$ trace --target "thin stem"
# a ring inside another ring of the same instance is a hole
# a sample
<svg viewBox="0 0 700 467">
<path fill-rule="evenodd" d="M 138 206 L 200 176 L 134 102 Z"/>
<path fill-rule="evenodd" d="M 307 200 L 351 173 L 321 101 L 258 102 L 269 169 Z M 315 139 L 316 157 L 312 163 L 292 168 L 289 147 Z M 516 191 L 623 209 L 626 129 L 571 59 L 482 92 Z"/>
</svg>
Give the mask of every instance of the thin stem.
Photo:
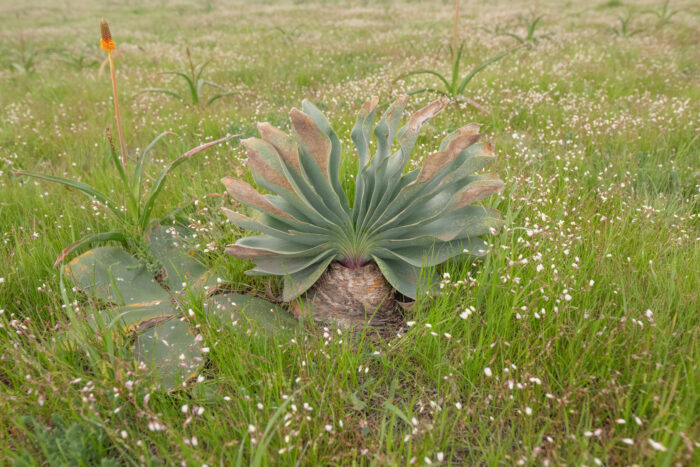
<svg viewBox="0 0 700 467">
<path fill-rule="evenodd" d="M 192 82 L 194 83 L 196 79 L 195 74 L 195 67 L 193 63 L 189 47 L 187 47 L 186 50 L 188 58 L 189 63 L 190 65 Z"/>
<path fill-rule="evenodd" d="M 452 48 L 453 54 L 456 53 L 458 40 L 458 22 L 459 14 L 460 0 L 456 0 L 455 9 L 453 32 Z"/>
<path fill-rule="evenodd" d="M 108 56 L 113 90 L 114 104 L 115 110 L 115 114 L 117 125 L 120 148 L 122 159 L 122 165 L 126 170 L 126 164 L 127 160 L 122 128 L 119 108 L 115 69 L 111 52 L 108 52 Z"/>
</svg>

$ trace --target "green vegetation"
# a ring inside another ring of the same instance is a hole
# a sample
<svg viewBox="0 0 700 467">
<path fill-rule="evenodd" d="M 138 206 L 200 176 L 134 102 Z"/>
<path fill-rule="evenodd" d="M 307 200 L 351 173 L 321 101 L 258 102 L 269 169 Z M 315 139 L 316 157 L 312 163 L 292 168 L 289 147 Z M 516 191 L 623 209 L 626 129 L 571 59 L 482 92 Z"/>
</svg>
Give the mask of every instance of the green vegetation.
<svg viewBox="0 0 700 467">
<path fill-rule="evenodd" d="M 481 261 L 453 259 L 437 267 L 439 293 L 420 296 L 406 315 L 407 327 L 394 339 L 378 340 L 319 326 L 293 335 L 272 336 L 234 316 L 216 316 L 199 286 L 179 294 L 177 308 L 205 351 L 201 370 L 186 390 L 163 391 L 161 376 L 135 358 L 133 338 L 119 326 L 89 327 L 92 312 L 120 306 L 91 297 L 52 265 L 65 246 L 94 233 L 120 230 L 122 224 L 105 205 L 94 203 L 77 189 L 13 174 L 18 169 L 89 183 L 127 210 L 124 185 L 114 168 L 104 128 L 111 123 L 108 76 L 49 60 L 35 60 L 33 73 L 20 73 L 3 59 L 0 75 L 0 327 L 0 459 L 9 465 L 172 465 L 295 465 L 439 465 L 540 465 L 697 465 L 700 461 L 699 337 L 700 175 L 700 51 L 696 45 L 700 22 L 693 1 L 673 1 L 672 27 L 655 28 L 656 17 L 639 14 L 633 24 L 645 31 L 617 41 L 607 29 L 623 11 L 617 1 L 602 9 L 553 1 L 538 5 L 555 40 L 539 42 L 483 69 L 468 83 L 469 98 L 489 104 L 490 115 L 478 112 L 462 101 L 450 106 L 423 128 L 406 171 L 416 170 L 445 136 L 471 122 L 479 123 L 498 157 L 489 168 L 506 183 L 502 193 L 484 199 L 484 205 L 502 212 L 506 226 L 489 240 L 489 254 Z M 0 5 L 0 56 L 5 57 L 25 36 L 35 50 L 76 50 L 89 41 L 100 58 L 98 20 L 107 14 L 117 45 L 115 56 L 130 168 L 157 134 L 173 130 L 183 138 L 162 138 L 143 165 L 143 180 L 150 189 L 174 155 L 229 134 L 255 135 L 255 122 L 268 122 L 287 132 L 288 110 L 306 98 L 323 111 L 343 146 L 339 175 L 344 193 L 355 193 L 358 160 L 352 149 L 353 117 L 371 95 L 386 103 L 414 88 L 435 87 L 435 75 L 413 75 L 409 84 L 393 79 L 412 70 L 450 70 L 455 60 L 442 52 L 453 24 L 452 5 L 438 1 L 392 5 L 352 2 L 262 4 L 145 2 L 105 5 L 72 1 Z M 232 228 L 220 209 L 240 210 L 218 181 L 227 174 L 254 184 L 242 147 L 217 144 L 170 175 L 153 207 L 152 219 L 162 219 L 178 204 L 192 237 L 186 243 L 221 291 L 263 297 L 281 293 L 282 280 L 244 275 L 252 264 L 223 254 L 227 245 L 254 232 Z M 187 60 L 186 45 L 195 56 L 212 58 L 206 76 L 237 95 L 205 106 L 186 106 L 164 94 L 141 93 L 159 70 L 176 70 Z M 460 29 L 469 58 L 498 56 L 513 41 L 479 29 L 528 11 L 531 2 L 509 0 L 495 8 L 478 2 L 462 12 Z M 418 93 L 406 103 L 410 114 L 430 103 L 436 96 Z M 304 33 L 287 46 L 273 27 Z M 647 8 L 625 1 L 623 8 Z"/>
<path fill-rule="evenodd" d="M 662 27 L 668 24 L 675 15 L 679 13 L 679 10 L 672 9 L 670 6 L 670 0 L 666 0 L 661 6 L 655 9 L 648 9 L 647 12 L 653 15 L 657 18 L 657 22 L 656 27 Z"/>
<path fill-rule="evenodd" d="M 97 424 L 74 421 L 68 424 L 60 414 L 55 413 L 50 416 L 50 427 L 46 428 L 39 422 L 30 416 L 20 417 L 21 424 L 39 440 L 42 452 L 50 466 L 63 466 L 67 465 L 111 467 L 121 465 L 117 458 L 108 456 L 112 444 L 107 433 Z M 36 466 L 36 460 L 27 450 L 21 450 L 15 461 L 15 466 Z"/>
<path fill-rule="evenodd" d="M 633 10 L 628 10 L 626 14 L 617 16 L 618 21 L 618 25 L 611 28 L 614 34 L 620 37 L 626 37 L 641 33 L 644 29 L 633 29 L 631 25 L 632 20 L 635 16 Z"/>
<path fill-rule="evenodd" d="M 503 58 L 512 52 L 512 49 L 494 56 L 482 62 L 475 66 L 464 76 L 460 76 L 460 63 L 464 50 L 464 44 L 463 42 L 453 54 L 454 58 L 452 65 L 452 71 L 450 79 L 435 70 L 427 69 L 421 69 L 408 72 L 397 79 L 404 79 L 413 76 L 425 75 L 437 77 L 439 81 L 439 87 L 423 87 L 410 90 L 407 94 L 412 95 L 428 92 L 448 97 L 454 100 L 463 99 L 463 95 L 467 86 L 475 77 L 479 73 L 492 64 Z M 472 102 L 474 101 L 466 100 L 476 107 L 481 109 L 483 108 Z"/>
<path fill-rule="evenodd" d="M 41 57 L 47 55 L 47 50 L 36 47 L 33 43 L 29 42 L 25 39 L 24 34 L 20 32 L 19 36 L 15 44 L 10 43 L 8 47 L 0 50 L 0 54 L 6 67 L 13 71 L 23 74 L 29 74 L 34 73 L 37 60 Z"/>
<path fill-rule="evenodd" d="M 92 199 L 94 203 L 104 206 L 120 225 L 120 229 L 86 236 L 66 247 L 58 257 L 54 265 L 56 267 L 73 252 L 81 248 L 98 243 L 120 242 L 128 249 L 136 253 L 152 273 L 157 274 L 163 265 L 155 261 L 144 246 L 145 237 L 154 226 L 174 217 L 183 209 L 177 208 L 163 217 L 156 219 L 152 218 L 155 203 L 171 171 L 199 152 L 214 145 L 230 140 L 232 135 L 199 146 L 188 151 L 164 167 L 146 195 L 144 188 L 143 169 L 148 153 L 159 140 L 173 132 L 163 132 L 152 141 L 139 156 L 132 174 L 128 175 L 110 139 L 110 149 L 111 160 L 122 183 L 121 197 L 113 199 L 109 195 L 90 185 L 75 180 L 23 170 L 18 170 L 13 173 L 19 176 L 28 176 L 63 185 L 77 190 Z"/>
<path fill-rule="evenodd" d="M 408 99 L 404 95 L 392 102 L 374 127 L 377 99 L 368 100 L 362 107 L 352 132 L 352 138 L 358 157 L 355 193 L 351 204 L 339 178 L 342 148 L 337 135 L 322 112 L 306 99 L 301 110 L 293 109 L 290 115 L 295 138 L 267 124 L 259 125 L 261 137 L 244 140 L 250 166 L 256 185 L 277 194 L 266 198 L 245 182 L 228 176 L 222 180 L 232 198 L 262 213 L 258 221 L 225 208 L 228 219 L 236 226 L 265 234 L 240 239 L 225 251 L 233 256 L 252 259 L 257 266 L 248 273 L 259 275 L 273 274 L 285 277 L 283 299 L 290 302 L 311 287 L 334 260 L 353 270 L 375 262 L 388 282 L 403 295 L 414 300 L 420 291 L 426 292 L 426 284 L 420 285 L 422 266 L 433 267 L 465 252 L 482 257 L 489 247 L 479 238 L 503 226 L 498 212 L 472 204 L 502 189 L 503 183 L 495 174 L 479 175 L 475 173 L 493 162 L 495 157 L 488 142 L 479 142 L 479 125 L 467 125 L 449 134 L 420 167 L 404 174 L 421 129 L 447 105 L 447 100 L 438 100 L 417 111 L 399 129 Z M 371 156 L 370 145 L 375 139 L 377 152 Z M 399 149 L 391 151 L 396 140 Z"/>
<path fill-rule="evenodd" d="M 203 78 L 203 73 L 210 61 L 205 62 L 199 65 L 195 65 L 192 59 L 189 47 L 187 47 L 186 52 L 189 65 L 189 71 L 163 71 L 156 74 L 161 75 L 173 75 L 178 76 L 186 82 L 190 100 L 192 105 L 198 105 L 203 97 L 203 86 L 209 86 L 224 91 L 212 96 L 206 101 L 206 106 L 223 97 L 234 94 L 233 92 L 225 91 L 223 87 L 218 84 Z M 151 93 L 162 93 L 173 97 L 183 102 L 188 102 L 182 95 L 173 90 L 165 88 L 148 88 L 141 91 Z"/>
<path fill-rule="evenodd" d="M 99 65 L 99 61 L 97 58 L 97 53 L 93 43 L 88 45 L 84 45 L 78 50 L 64 50 L 56 51 L 55 55 L 55 59 L 67 65 L 77 71 L 81 71 L 85 68 L 93 67 Z"/>
<path fill-rule="evenodd" d="M 518 25 L 524 32 L 519 34 L 516 30 L 509 31 L 504 28 L 498 28 L 495 32 L 496 35 L 511 37 L 521 44 L 525 44 L 527 47 L 532 48 L 536 46 L 542 39 L 547 39 L 551 37 L 551 34 L 544 34 L 536 35 L 536 32 L 544 16 L 532 14 L 528 16 L 522 15 L 518 16 Z"/>
</svg>

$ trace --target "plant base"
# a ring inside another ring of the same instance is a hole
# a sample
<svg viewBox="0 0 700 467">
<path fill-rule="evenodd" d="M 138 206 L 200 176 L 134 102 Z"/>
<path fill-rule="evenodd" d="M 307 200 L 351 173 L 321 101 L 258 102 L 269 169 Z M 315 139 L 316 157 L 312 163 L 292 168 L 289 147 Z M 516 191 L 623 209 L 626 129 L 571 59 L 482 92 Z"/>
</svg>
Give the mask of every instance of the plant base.
<svg viewBox="0 0 700 467">
<path fill-rule="evenodd" d="M 298 318 L 311 315 L 315 321 L 334 324 L 346 328 L 360 328 L 365 325 L 379 328 L 400 326 L 403 321 L 398 309 L 398 304 L 394 298 L 395 290 L 386 280 L 375 263 L 370 263 L 362 267 L 354 269 L 348 268 L 337 262 L 333 262 L 309 291 L 300 298 L 290 304 L 290 310 Z"/>
</svg>

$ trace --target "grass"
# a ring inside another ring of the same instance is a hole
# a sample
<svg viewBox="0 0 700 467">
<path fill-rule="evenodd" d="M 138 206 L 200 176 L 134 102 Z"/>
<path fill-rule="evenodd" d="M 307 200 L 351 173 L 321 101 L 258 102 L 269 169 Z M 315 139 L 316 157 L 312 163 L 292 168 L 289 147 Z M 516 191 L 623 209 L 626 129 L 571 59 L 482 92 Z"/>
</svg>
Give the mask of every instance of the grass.
<svg viewBox="0 0 700 467">
<path fill-rule="evenodd" d="M 92 37 L 97 51 L 99 18 L 107 15 L 120 53 L 116 58 L 126 145 L 132 161 L 155 136 L 166 130 L 184 135 L 155 148 L 143 174 L 150 183 L 170 160 L 195 145 L 231 134 L 253 135 L 256 120 L 286 126 L 288 110 L 307 96 L 327 113 L 345 146 L 343 173 L 353 172 L 350 133 L 359 104 L 374 93 L 387 104 L 397 76 L 417 68 L 447 69 L 453 7 L 442 2 L 381 5 L 339 2 L 253 5 L 149 2 L 142 6 L 113 5 L 109 11 L 73 1 L 33 7 L 0 4 L 0 221 L 0 426 L 0 460 L 19 465 L 68 465 L 123 464 L 260 465 L 527 464 L 690 465 L 700 463 L 699 304 L 700 223 L 698 205 L 700 94 L 699 18 L 689 2 L 674 2 L 673 8 L 688 12 L 662 28 L 648 27 L 634 36 L 616 37 L 609 31 L 621 7 L 586 9 L 553 1 L 539 5 L 553 39 L 492 64 L 470 83 L 471 98 L 490 107 L 487 116 L 461 103 L 447 110 L 424 131 L 415 152 L 422 156 L 434 151 L 438 137 L 470 121 L 483 122 L 499 156 L 496 167 L 507 188 L 489 203 L 503 212 L 508 228 L 492 238 L 493 250 L 484 262 L 453 262 L 440 268 L 442 293 L 419 301 L 406 317 L 412 325 L 402 336 L 383 343 L 359 341 L 333 328 L 312 330 L 291 340 L 259 337 L 213 321 L 193 296 L 192 311 L 211 350 L 202 379 L 187 390 L 167 395 L 155 389 L 159 379 L 134 365 L 128 341 L 117 333 L 96 333 L 76 342 L 87 304 L 51 266 L 63 248 L 83 236 L 116 228 L 116 221 L 76 191 L 12 174 L 20 168 L 89 181 L 113 194 L 122 188 L 113 173 L 104 127 L 112 124 L 109 76 L 91 67 L 76 67 L 38 56 L 29 75 L 17 71 L 6 58 L 24 36 L 37 49 L 79 50 Z M 267 279 L 242 275 L 249 265 L 222 254 L 224 246 L 244 234 L 228 226 L 218 207 L 229 204 L 218 181 L 223 175 L 246 174 L 242 148 L 232 144 L 208 150 L 167 181 L 155 217 L 193 199 L 200 200 L 188 215 L 211 262 L 227 271 L 222 280 L 233 288 L 264 296 Z M 181 68 L 186 62 L 185 43 L 201 61 L 211 60 L 207 77 L 237 94 L 206 107 L 186 106 L 164 95 L 139 94 L 157 70 Z M 460 36 L 469 40 L 463 66 L 503 50 L 511 39 L 494 37 L 480 28 L 528 11 L 529 2 L 506 1 L 494 9 L 479 5 L 462 13 Z M 409 105 L 416 110 L 431 98 L 414 95 Z M 300 33 L 290 45 L 276 28 Z M 653 25 L 653 16 L 636 17 L 639 27 Z M 411 86 L 431 84 L 416 77 Z"/>
</svg>

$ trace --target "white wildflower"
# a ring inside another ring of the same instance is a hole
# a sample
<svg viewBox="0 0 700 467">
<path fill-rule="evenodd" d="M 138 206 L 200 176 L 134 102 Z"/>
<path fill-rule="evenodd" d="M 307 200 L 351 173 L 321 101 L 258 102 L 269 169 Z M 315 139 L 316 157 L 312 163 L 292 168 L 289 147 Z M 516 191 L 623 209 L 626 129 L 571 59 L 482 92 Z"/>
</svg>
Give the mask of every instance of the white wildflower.
<svg viewBox="0 0 700 467">
<path fill-rule="evenodd" d="M 652 448 L 658 451 L 662 451 L 663 452 L 667 451 L 667 448 L 662 444 L 650 438 L 649 437 L 648 441 Z"/>
</svg>

